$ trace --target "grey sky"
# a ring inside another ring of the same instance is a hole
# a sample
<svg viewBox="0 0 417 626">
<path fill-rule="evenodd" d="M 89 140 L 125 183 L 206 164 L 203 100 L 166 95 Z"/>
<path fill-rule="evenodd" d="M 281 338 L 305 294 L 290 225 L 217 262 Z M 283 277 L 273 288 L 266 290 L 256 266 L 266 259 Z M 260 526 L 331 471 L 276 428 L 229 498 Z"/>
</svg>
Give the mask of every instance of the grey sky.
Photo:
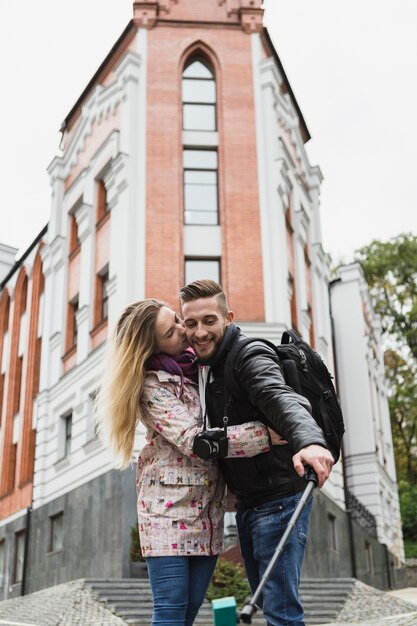
<svg viewBox="0 0 417 626">
<path fill-rule="evenodd" d="M 417 1 L 410 0 L 265 0 L 265 21 L 292 86 L 312 136 L 307 149 L 312 164 L 319 164 L 325 177 L 322 189 L 322 218 L 324 245 L 335 259 L 350 258 L 354 249 L 376 238 L 386 239 L 405 231 L 417 233 L 416 166 L 417 124 L 416 120 L 417 96 Z M 132 16 L 132 0 L 43 0 L 0 1 L 0 63 L 3 95 L 0 100 L 0 179 L 2 194 L 0 205 L 0 242 L 18 247 L 21 254 L 49 219 L 50 191 L 46 168 L 58 151 L 60 124 Z"/>
</svg>

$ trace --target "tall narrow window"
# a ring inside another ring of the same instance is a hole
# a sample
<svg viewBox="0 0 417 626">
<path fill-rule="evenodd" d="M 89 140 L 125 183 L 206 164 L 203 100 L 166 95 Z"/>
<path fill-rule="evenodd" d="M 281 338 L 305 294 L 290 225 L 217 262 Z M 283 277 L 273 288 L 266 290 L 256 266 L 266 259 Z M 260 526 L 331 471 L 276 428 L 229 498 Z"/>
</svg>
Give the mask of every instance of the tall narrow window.
<svg viewBox="0 0 417 626">
<path fill-rule="evenodd" d="M 216 131 L 216 86 L 213 72 L 203 59 L 194 59 L 185 69 L 182 76 L 183 125 L 183 130 Z"/>
<path fill-rule="evenodd" d="M 295 279 L 295 270 L 294 245 L 292 219 L 291 205 L 289 205 L 285 214 L 287 247 L 289 271 L 288 276 L 288 280 L 290 295 L 291 327 L 298 330 L 297 303 Z"/>
<path fill-rule="evenodd" d="M 68 457 L 71 451 L 72 433 L 72 412 L 64 416 L 64 452 L 63 456 Z"/>
<path fill-rule="evenodd" d="M 59 513 L 50 517 L 50 536 L 49 551 L 52 552 L 64 549 L 63 548 L 64 520 L 63 511 Z"/>
<path fill-rule="evenodd" d="M 97 222 L 99 222 L 109 213 L 109 208 L 107 200 L 107 191 L 103 180 L 99 179 L 96 183 L 97 187 L 96 197 L 97 207 Z"/>
<path fill-rule="evenodd" d="M 13 579 L 13 583 L 20 583 L 23 578 L 24 557 L 25 537 L 25 531 L 23 530 L 15 533 L 15 545 L 14 564 Z"/>
<path fill-rule="evenodd" d="M 109 275 L 108 264 L 104 269 L 97 274 L 96 279 L 95 311 L 94 324 L 96 325 L 108 319 L 108 311 L 109 297 L 108 293 Z"/>
<path fill-rule="evenodd" d="M 81 244 L 79 239 L 78 232 L 78 227 L 75 216 L 72 212 L 70 215 L 70 237 L 69 256 L 79 250 Z"/>
<path fill-rule="evenodd" d="M 197 224 L 214 225 L 218 224 L 218 163 L 217 152 L 214 150 L 196 150 L 184 149 L 183 153 L 184 191 L 184 224 Z"/>
<path fill-rule="evenodd" d="M 77 346 L 78 333 L 77 320 L 77 314 L 79 307 L 79 303 L 78 294 L 69 304 L 68 311 L 68 342 L 69 348 Z"/>
<path fill-rule="evenodd" d="M 218 259 L 185 259 L 185 285 L 200 279 L 210 279 L 220 283 L 220 263 Z"/>
<path fill-rule="evenodd" d="M 330 546 L 333 551 L 337 551 L 338 546 L 337 543 L 336 521 L 336 517 L 332 514 L 328 514 L 329 525 Z"/>
</svg>

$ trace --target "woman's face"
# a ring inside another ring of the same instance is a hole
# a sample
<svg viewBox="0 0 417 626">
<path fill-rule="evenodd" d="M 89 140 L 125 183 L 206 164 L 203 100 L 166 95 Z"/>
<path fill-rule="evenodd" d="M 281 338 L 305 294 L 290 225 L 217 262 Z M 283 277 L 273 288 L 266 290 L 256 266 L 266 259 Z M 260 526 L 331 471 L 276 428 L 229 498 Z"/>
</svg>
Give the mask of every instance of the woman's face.
<svg viewBox="0 0 417 626">
<path fill-rule="evenodd" d="M 164 305 L 160 310 L 156 319 L 155 327 L 157 342 L 157 348 L 158 352 L 162 352 L 170 355 L 174 355 L 183 351 L 189 344 L 185 333 L 185 329 L 182 320 L 178 317 L 174 311 Z"/>
</svg>

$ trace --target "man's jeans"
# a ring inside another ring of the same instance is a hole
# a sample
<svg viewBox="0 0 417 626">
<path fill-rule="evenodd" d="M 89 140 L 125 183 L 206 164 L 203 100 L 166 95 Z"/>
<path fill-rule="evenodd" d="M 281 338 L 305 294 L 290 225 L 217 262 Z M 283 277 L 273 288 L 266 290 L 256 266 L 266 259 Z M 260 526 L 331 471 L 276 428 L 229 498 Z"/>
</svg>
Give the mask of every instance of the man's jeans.
<svg viewBox="0 0 417 626">
<path fill-rule="evenodd" d="M 163 556 L 159 557 L 150 557 L 146 559 L 154 603 L 152 626 L 192 626 L 202 603 L 209 583 L 217 561 L 217 556 Z"/>
<path fill-rule="evenodd" d="M 303 510 L 296 526 L 291 533 L 286 545 L 263 588 L 262 594 L 256 603 L 262 607 L 268 626 L 304 626 L 304 616 L 298 593 L 301 568 L 304 555 L 312 498 L 310 498 Z M 248 509 L 238 500 L 236 518 L 242 555 L 245 563 L 245 567 L 252 593 L 255 591 L 270 561 L 303 492 L 301 492 L 293 496 L 271 501 L 254 508 Z"/>
</svg>

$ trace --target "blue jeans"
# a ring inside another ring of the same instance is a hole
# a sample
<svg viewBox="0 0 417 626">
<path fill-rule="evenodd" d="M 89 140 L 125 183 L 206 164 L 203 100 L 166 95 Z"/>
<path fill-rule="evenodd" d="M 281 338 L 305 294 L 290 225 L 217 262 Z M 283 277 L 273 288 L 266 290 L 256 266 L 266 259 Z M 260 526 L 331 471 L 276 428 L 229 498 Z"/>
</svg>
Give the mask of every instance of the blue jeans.
<svg viewBox="0 0 417 626">
<path fill-rule="evenodd" d="M 146 559 L 154 603 L 152 622 L 152 626 L 192 626 L 203 601 L 209 583 L 215 567 L 217 560 L 217 556 L 182 556 L 150 557 Z"/>
<path fill-rule="evenodd" d="M 307 534 L 309 517 L 312 501 L 311 497 L 303 510 L 296 526 L 291 533 L 287 543 L 263 588 L 262 593 L 257 602 L 262 607 L 268 626 L 304 626 L 304 613 L 299 599 L 298 590 Z M 303 492 L 301 492 L 289 497 L 275 500 L 250 509 L 245 508 L 242 503 L 237 502 L 237 514 L 236 518 L 241 551 L 244 561 L 247 575 L 252 592 L 254 593 L 270 561 Z"/>
</svg>

